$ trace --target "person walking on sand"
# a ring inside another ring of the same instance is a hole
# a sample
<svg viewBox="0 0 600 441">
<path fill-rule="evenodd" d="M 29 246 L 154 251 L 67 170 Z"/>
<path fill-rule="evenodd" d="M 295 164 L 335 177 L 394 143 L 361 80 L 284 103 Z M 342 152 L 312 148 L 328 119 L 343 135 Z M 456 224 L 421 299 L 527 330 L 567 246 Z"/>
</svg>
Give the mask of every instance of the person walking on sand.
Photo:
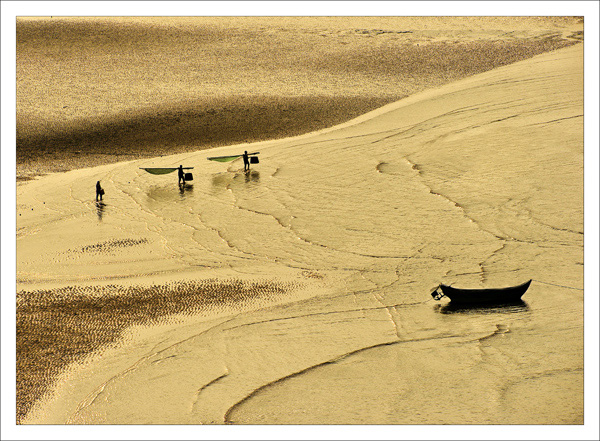
<svg viewBox="0 0 600 441">
<path fill-rule="evenodd" d="M 249 170 L 250 168 L 248 155 L 247 151 L 244 151 L 243 157 L 244 165 L 244 171 Z"/>
<path fill-rule="evenodd" d="M 99 197 L 100 199 L 101 202 L 103 197 L 104 191 L 100 185 L 100 181 L 97 181 L 96 188 L 96 200 L 97 202 Z"/>
<path fill-rule="evenodd" d="M 181 186 L 182 181 L 185 186 L 185 176 L 182 165 L 180 165 L 178 171 L 178 177 L 179 181 L 178 181 Z"/>
</svg>

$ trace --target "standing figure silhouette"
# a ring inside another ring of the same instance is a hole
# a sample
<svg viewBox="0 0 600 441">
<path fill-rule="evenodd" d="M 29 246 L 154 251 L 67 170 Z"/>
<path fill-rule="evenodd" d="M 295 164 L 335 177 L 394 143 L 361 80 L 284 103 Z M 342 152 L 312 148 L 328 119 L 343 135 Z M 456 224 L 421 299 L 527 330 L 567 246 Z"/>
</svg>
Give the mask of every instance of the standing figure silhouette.
<svg viewBox="0 0 600 441">
<path fill-rule="evenodd" d="M 244 151 L 243 157 L 244 165 L 244 169 L 245 171 L 250 169 L 249 160 L 247 151 Z"/>
<path fill-rule="evenodd" d="M 182 165 L 180 165 L 178 171 L 179 184 L 181 184 L 183 182 L 184 185 L 185 183 L 185 175 L 183 170 Z"/>
<path fill-rule="evenodd" d="M 100 184 L 100 181 L 97 181 L 96 188 L 96 201 L 98 201 L 98 197 L 101 201 L 102 200 L 104 192 Z"/>
</svg>

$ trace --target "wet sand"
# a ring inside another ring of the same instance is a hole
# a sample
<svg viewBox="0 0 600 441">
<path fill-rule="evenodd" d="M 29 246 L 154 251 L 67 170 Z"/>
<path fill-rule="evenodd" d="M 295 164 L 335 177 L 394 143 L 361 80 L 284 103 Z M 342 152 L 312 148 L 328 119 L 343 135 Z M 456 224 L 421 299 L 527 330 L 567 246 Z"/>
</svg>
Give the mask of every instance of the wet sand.
<svg viewBox="0 0 600 441">
<path fill-rule="evenodd" d="M 17 225 L 18 349 L 21 353 L 18 419 L 28 424 L 224 424 L 583 424 L 583 220 L 582 45 L 577 45 L 416 94 L 333 130 L 308 136 L 197 152 L 199 145 L 174 155 L 76 170 L 24 182 L 17 191 Z M 509 285 L 528 277 L 562 286 L 534 283 L 520 307 L 489 311 L 456 311 L 431 303 L 430 289 L 441 282 L 473 287 Z M 299 99 L 291 106 L 298 132 L 324 106 L 331 114 L 346 98 Z M 207 162 L 205 156 L 236 152 L 245 147 L 261 151 L 261 163 L 246 175 L 237 161 L 230 165 Z M 191 186 L 178 190 L 173 176 L 153 177 L 138 167 L 193 164 L 195 179 Z M 256 137 L 264 131 L 277 138 L 291 133 L 263 130 L 279 115 L 280 97 L 266 99 L 266 108 L 256 111 L 255 96 L 234 109 L 262 113 Z M 113 142 L 139 143 L 138 129 L 156 125 L 169 132 L 173 115 L 150 117 L 144 109 L 131 134 L 114 136 Z M 118 114 L 104 129 L 87 131 L 68 118 L 76 140 L 91 139 L 88 150 L 126 123 Z M 368 97 L 353 97 L 353 112 L 369 103 L 395 100 L 374 89 Z M 104 183 L 107 193 L 104 204 L 94 204 L 92 190 L 97 179 Z M 225 315 L 205 312 L 204 307 L 215 302 L 238 309 Z M 258 304 L 244 304 L 247 287 L 261 287 Z M 181 128 L 196 124 L 200 110 L 183 113 Z M 169 153 L 169 145 L 153 151 L 157 138 L 150 137 L 144 154 Z M 42 341 L 48 334 L 59 336 L 47 358 Z M 196 135 L 182 129 L 184 139 L 173 136 L 175 149 Z M 438 87 L 449 79 L 438 73 L 428 76 Z M 237 291 L 228 284 L 233 277 L 247 282 Z M 336 114 L 338 123 L 352 114 L 345 107 Z M 190 313 L 184 321 L 168 321 L 169 315 Z M 542 179 L 549 164 L 554 168 L 554 180 Z M 229 134 L 214 142 L 231 143 L 238 135 Z M 47 334 L 37 324 L 41 318 L 53 329 Z M 35 363 L 36 382 L 25 379 Z M 571 41 L 552 38 L 552 44 L 570 45 Z M 223 297 L 204 296 L 218 287 Z M 535 395 L 536 413 L 527 404 Z M 388 35 L 370 32 L 368 39 Z M 134 325 L 135 335 L 123 336 Z"/>
</svg>

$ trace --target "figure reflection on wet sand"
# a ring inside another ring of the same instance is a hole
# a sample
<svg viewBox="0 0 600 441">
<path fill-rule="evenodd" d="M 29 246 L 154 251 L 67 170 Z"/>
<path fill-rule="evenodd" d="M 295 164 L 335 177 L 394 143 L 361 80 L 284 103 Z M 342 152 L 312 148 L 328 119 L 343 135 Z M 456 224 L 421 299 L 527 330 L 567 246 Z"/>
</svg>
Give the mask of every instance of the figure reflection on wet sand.
<svg viewBox="0 0 600 441">
<path fill-rule="evenodd" d="M 183 183 L 184 184 L 179 184 L 179 193 L 182 198 L 185 197 L 186 192 L 187 193 L 191 193 L 193 191 L 193 187 L 194 186 Z"/>
<path fill-rule="evenodd" d="M 253 182 L 259 182 L 260 180 L 260 174 L 258 171 L 254 170 L 249 170 L 245 172 L 245 182 L 247 183 L 252 181 Z"/>
<path fill-rule="evenodd" d="M 103 202 L 99 201 L 100 202 L 96 202 L 96 206 L 97 210 L 98 220 L 101 221 L 104 213 L 105 208 L 105 204 Z"/>
<path fill-rule="evenodd" d="M 185 186 L 179 185 L 175 188 L 172 184 L 160 186 L 156 185 L 149 188 L 146 193 L 148 203 L 153 204 L 151 205 L 157 204 L 161 205 L 165 203 L 171 203 L 179 201 L 183 199 L 193 191 L 193 185 L 186 184 Z"/>
<path fill-rule="evenodd" d="M 212 184 L 213 188 L 218 189 L 231 189 L 242 184 L 242 178 L 243 180 L 243 184 L 249 183 L 251 182 L 256 183 L 260 182 L 260 172 L 255 170 L 249 170 L 245 172 L 238 172 L 234 174 L 230 173 L 221 173 L 213 175 L 212 180 Z"/>
<path fill-rule="evenodd" d="M 504 303 L 468 305 L 470 304 L 457 304 L 453 305 L 452 302 L 444 305 L 437 304 L 434 306 L 434 310 L 442 314 L 509 314 L 526 312 L 530 309 L 527 303 L 522 300 L 512 302 Z"/>
</svg>

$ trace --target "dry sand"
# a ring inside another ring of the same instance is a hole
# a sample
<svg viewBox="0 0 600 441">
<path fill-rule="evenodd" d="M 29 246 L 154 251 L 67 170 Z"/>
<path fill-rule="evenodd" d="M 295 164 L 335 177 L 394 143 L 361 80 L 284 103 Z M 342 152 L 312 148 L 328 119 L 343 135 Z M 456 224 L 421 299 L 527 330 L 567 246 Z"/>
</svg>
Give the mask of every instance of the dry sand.
<svg viewBox="0 0 600 441">
<path fill-rule="evenodd" d="M 583 424 L 583 47 L 578 44 L 412 95 L 347 124 L 306 136 L 80 169 L 25 182 L 17 188 L 18 420 L 28 424 L 226 424 Z M 510 308 L 458 310 L 434 304 L 428 293 L 440 282 L 472 287 L 509 285 L 535 279 L 522 304 Z M 239 152 L 244 149 L 261 150 L 261 163 L 245 175 L 239 162 L 223 164 L 206 161 L 206 156 Z M 177 165 L 195 166 L 193 184 L 180 191 L 174 175 L 151 176 L 138 167 Z M 319 114 L 322 95 L 312 103 L 303 89 L 297 109 Z M 92 109 L 89 114 L 65 118 L 65 123 L 79 131 L 100 109 Z M 368 93 L 368 98 L 395 100 L 386 82 Z M 400 95 L 458 78 L 435 76 Z M 107 192 L 103 205 L 93 202 L 93 187 L 100 179 Z M 441 32 L 421 30 L 439 54 Z M 36 118 L 56 119 L 50 97 Z M 480 28 L 484 45 L 506 32 Z M 546 41 L 528 27 L 515 25 L 515 34 Z M 363 33 L 335 31 L 351 44 Z M 556 31 L 572 36 L 580 25 L 570 23 Z M 158 33 L 183 32 L 181 27 L 157 26 Z M 267 110 L 258 132 L 278 115 Z M 355 112 L 370 101 L 357 93 Z M 24 100 L 19 98 L 19 115 L 26 114 Z M 369 38 L 392 37 L 369 30 Z M 253 109 L 258 95 L 252 95 L 247 109 Z M 305 38 L 331 38 L 314 32 Z M 565 41 L 552 36 L 552 44 L 564 45 Z M 267 25 L 260 32 L 274 36 Z M 278 104 L 279 96 L 264 101 Z M 351 113 L 339 112 L 340 121 Z"/>
</svg>

